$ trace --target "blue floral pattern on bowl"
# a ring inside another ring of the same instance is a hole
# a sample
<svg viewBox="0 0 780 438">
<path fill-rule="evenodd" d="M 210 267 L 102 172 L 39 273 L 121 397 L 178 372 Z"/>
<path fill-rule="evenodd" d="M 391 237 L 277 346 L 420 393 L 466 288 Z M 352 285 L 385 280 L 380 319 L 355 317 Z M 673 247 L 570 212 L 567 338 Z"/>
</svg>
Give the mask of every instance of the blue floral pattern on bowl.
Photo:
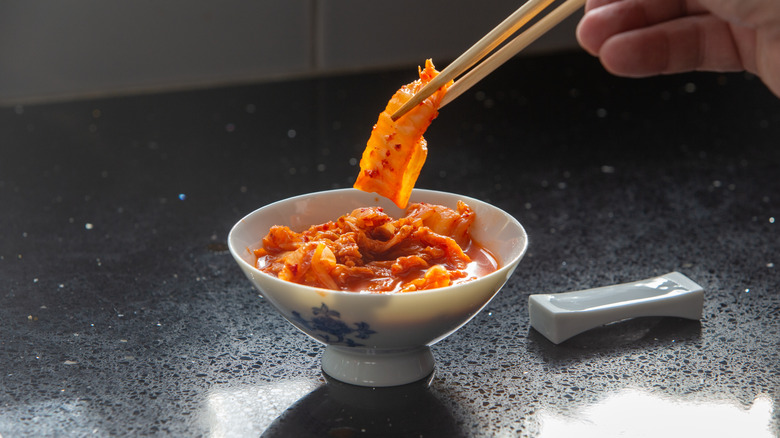
<svg viewBox="0 0 780 438">
<path fill-rule="evenodd" d="M 364 345 L 347 336 L 352 334 L 355 338 L 364 340 L 369 338 L 375 331 L 370 329 L 370 325 L 365 322 L 352 323 L 356 328 L 351 328 L 348 324 L 341 320 L 340 312 L 328 308 L 328 306 L 323 302 L 320 307 L 311 307 L 312 318 L 308 319 L 302 317 L 300 313 L 296 311 L 291 312 L 293 316 L 298 323 L 310 330 L 318 332 L 318 336 L 327 344 L 339 344 L 351 347 L 359 347 Z"/>
</svg>

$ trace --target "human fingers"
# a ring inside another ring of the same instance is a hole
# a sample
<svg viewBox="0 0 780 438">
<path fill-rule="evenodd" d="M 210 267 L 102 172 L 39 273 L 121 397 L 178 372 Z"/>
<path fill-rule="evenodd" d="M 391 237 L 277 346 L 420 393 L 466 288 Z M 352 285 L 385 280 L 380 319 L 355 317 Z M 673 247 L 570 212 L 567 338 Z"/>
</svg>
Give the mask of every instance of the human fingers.
<svg viewBox="0 0 780 438">
<path fill-rule="evenodd" d="M 585 12 L 604 6 L 608 4 L 622 1 L 624 0 L 587 0 L 585 6 Z"/>
<path fill-rule="evenodd" d="M 744 45 L 737 44 L 736 40 L 749 40 L 755 37 L 747 34 L 754 31 L 747 29 L 734 29 L 727 23 L 711 15 L 698 15 L 678 19 L 647 27 L 624 32 L 607 39 L 600 48 L 599 55 L 602 63 L 607 70 L 618 75 L 632 77 L 641 77 L 659 74 L 666 74 L 697 70 L 720 71 L 737 71 L 745 69 L 743 59 L 755 59 L 755 47 L 748 44 Z M 744 33 L 740 38 L 734 38 L 734 32 Z"/>
<path fill-rule="evenodd" d="M 642 76 L 691 70 L 713 70 L 726 71 L 744 69 L 757 74 L 776 96 L 780 97 L 780 1 L 776 0 L 587 0 L 586 12 L 577 29 L 577 38 L 584 49 L 596 56 L 600 56 L 605 67 L 613 73 L 630 76 Z M 684 21 L 693 18 L 703 21 Z M 702 16 L 685 18 L 692 15 Z"/>
<path fill-rule="evenodd" d="M 757 56 L 756 67 L 758 74 L 764 82 L 776 96 L 780 97 L 780 27 L 774 27 L 773 29 L 762 32 L 757 45 Z"/>
<path fill-rule="evenodd" d="M 725 20 L 737 25 L 754 28 L 763 25 L 780 22 L 780 3 L 776 0 L 699 0 L 702 5 L 716 15 Z"/>
<path fill-rule="evenodd" d="M 780 1 L 774 0 L 700 0 L 703 6 L 707 7 L 717 16 L 732 23 L 734 29 L 749 29 L 756 32 L 752 39 L 740 39 L 737 34 L 734 41 L 743 41 L 754 46 L 753 54 L 749 54 L 743 58 L 746 68 L 750 71 L 757 74 L 773 93 L 780 98 Z"/>
<path fill-rule="evenodd" d="M 692 0 L 590 0 L 588 4 L 593 7 L 584 15 L 579 24 L 576 32 L 579 43 L 585 50 L 594 55 L 598 55 L 601 45 L 609 38 L 614 35 L 631 30 L 645 27 L 691 14 L 704 12 L 696 1 Z"/>
</svg>

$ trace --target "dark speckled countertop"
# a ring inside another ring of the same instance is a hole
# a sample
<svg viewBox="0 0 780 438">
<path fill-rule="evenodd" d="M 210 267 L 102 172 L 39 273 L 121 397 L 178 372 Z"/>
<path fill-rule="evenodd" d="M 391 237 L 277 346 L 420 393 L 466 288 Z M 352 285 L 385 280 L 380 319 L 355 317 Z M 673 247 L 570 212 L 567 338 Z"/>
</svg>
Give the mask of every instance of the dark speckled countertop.
<svg viewBox="0 0 780 438">
<path fill-rule="evenodd" d="M 613 78 L 588 56 L 577 53 L 517 59 L 442 111 L 428 132 L 429 156 L 417 186 L 460 193 L 492 202 L 520 219 L 530 235 L 529 252 L 500 294 L 470 324 L 432 348 L 438 365 L 431 381 L 385 389 L 359 388 L 326 380 L 319 367 L 323 347 L 293 328 L 254 291 L 226 250 L 227 232 L 241 216 L 270 202 L 302 193 L 352 185 L 356 164 L 377 115 L 397 87 L 414 78 L 415 69 L 186 92 L 0 108 L 0 435 L 4 438 L 23 436 L 502 436 L 703 436 L 778 437 L 780 416 L 780 102 L 754 77 L 742 74 L 693 74 L 634 80 Z M 644 279 L 676 269 L 705 287 L 704 319 L 641 318 L 595 329 L 556 346 L 528 326 L 528 294 L 562 292 Z"/>
</svg>

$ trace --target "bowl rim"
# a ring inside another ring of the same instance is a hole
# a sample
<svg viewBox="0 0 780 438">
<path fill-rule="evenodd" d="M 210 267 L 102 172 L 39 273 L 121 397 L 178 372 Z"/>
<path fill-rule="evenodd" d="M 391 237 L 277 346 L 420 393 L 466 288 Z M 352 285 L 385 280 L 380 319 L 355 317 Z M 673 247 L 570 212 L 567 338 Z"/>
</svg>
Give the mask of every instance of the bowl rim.
<svg viewBox="0 0 780 438">
<path fill-rule="evenodd" d="M 523 247 L 519 253 L 494 271 L 475 280 L 444 287 L 406 292 L 381 292 L 336 290 L 316 287 L 282 280 L 258 269 L 240 256 L 239 248 L 233 247 L 234 234 L 244 221 L 263 210 L 270 209 L 279 204 L 291 202 L 305 198 L 309 198 L 326 193 L 333 194 L 340 192 L 355 193 L 362 193 L 382 197 L 374 193 L 365 192 L 352 188 L 340 188 L 306 193 L 293 196 L 275 201 L 258 208 L 245 215 L 232 226 L 227 238 L 228 248 L 233 257 L 237 262 L 273 282 L 277 282 L 284 287 L 300 288 L 321 294 L 324 292 L 339 295 L 352 296 L 356 295 L 381 297 L 432 294 L 468 287 L 481 280 L 505 274 L 512 266 L 516 266 L 526 253 L 529 245 L 527 232 L 520 222 L 513 216 L 504 210 L 490 203 L 465 195 L 449 192 L 417 188 L 413 188 L 413 194 L 418 193 L 423 195 L 427 193 L 441 195 L 447 195 L 456 197 L 470 205 L 476 203 L 485 205 L 501 213 L 518 227 L 521 232 Z M 240 251 L 246 251 L 249 247 L 240 249 Z"/>
</svg>

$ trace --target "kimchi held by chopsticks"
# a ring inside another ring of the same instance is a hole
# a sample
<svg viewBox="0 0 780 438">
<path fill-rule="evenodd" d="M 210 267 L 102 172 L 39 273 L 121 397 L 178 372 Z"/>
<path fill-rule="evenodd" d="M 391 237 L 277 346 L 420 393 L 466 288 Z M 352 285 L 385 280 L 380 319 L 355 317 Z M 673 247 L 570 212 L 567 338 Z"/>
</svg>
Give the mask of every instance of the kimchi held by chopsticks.
<svg viewBox="0 0 780 438">
<path fill-rule="evenodd" d="M 374 192 L 389 199 L 402 209 L 406 207 L 413 188 L 427 156 L 427 144 L 422 135 L 437 116 L 440 103 L 452 81 L 443 86 L 430 96 L 396 121 L 392 120 L 392 114 L 397 110 L 425 85 L 438 74 L 429 58 L 426 62 L 424 69 L 419 69 L 419 79 L 400 88 L 393 96 L 375 124 L 360 161 L 360 172 L 353 187 L 366 192 Z"/>
<path fill-rule="evenodd" d="M 475 218 L 475 213 L 464 202 L 458 202 L 457 211 L 443 206 L 424 203 L 411 204 L 404 217 L 393 219 L 379 207 L 359 208 L 333 221 L 313 226 L 299 234 L 284 226 L 273 226 L 263 239 L 261 248 L 253 250 L 257 258 L 256 267 L 283 280 L 326 289 L 361 292 L 406 292 L 438 288 L 468 281 L 495 271 L 499 267 L 496 259 L 485 249 L 471 239 L 469 229 Z"/>
</svg>

